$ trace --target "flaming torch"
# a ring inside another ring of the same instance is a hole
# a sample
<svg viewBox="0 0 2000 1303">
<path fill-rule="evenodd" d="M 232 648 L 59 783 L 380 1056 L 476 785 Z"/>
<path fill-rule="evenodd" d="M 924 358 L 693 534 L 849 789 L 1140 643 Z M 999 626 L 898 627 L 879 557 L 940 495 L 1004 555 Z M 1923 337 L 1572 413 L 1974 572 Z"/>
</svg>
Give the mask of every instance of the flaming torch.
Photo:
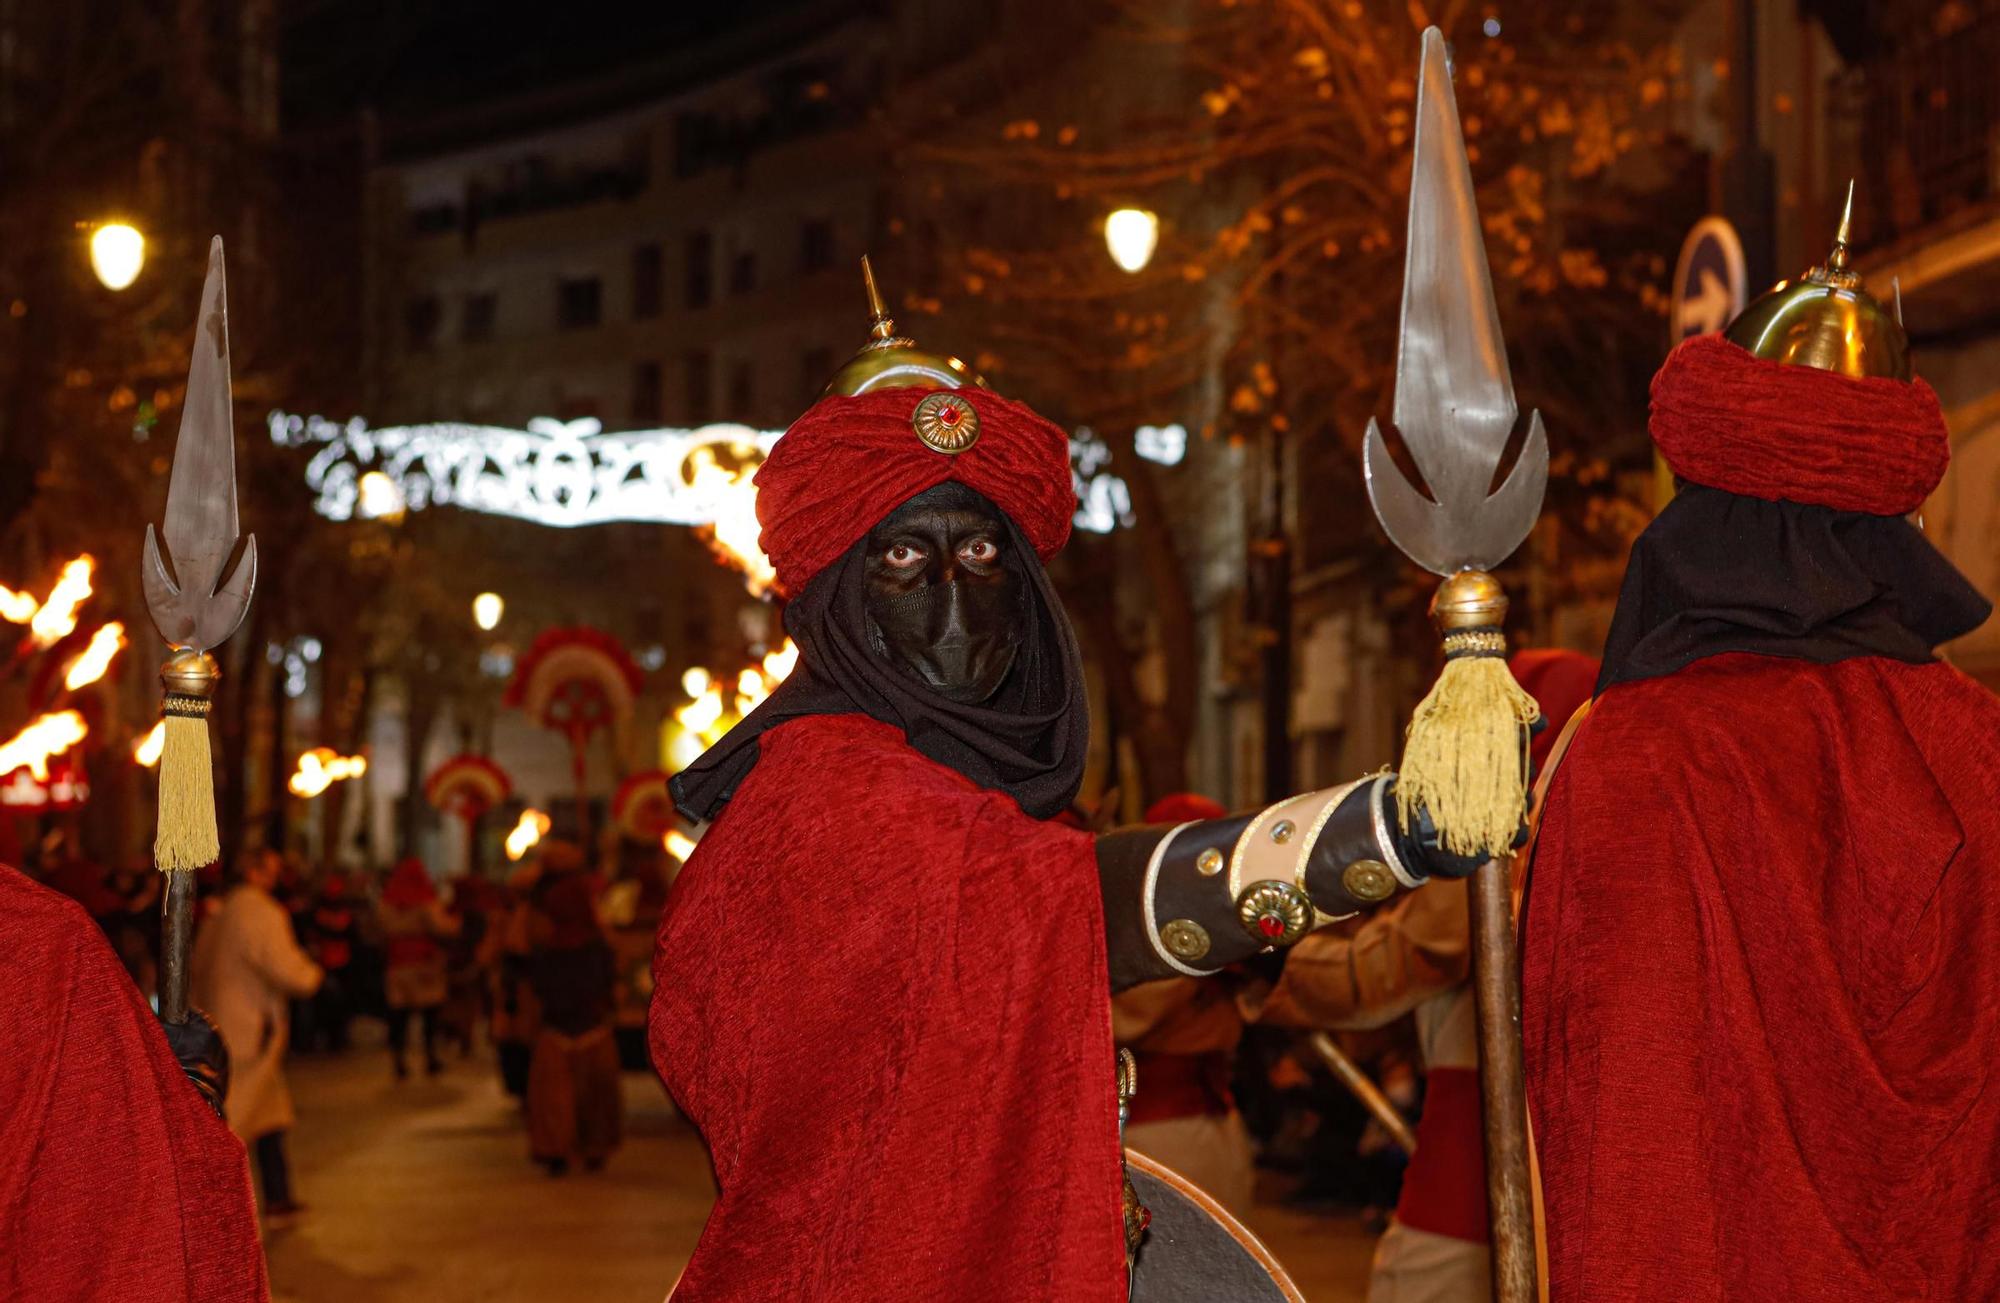
<svg viewBox="0 0 2000 1303">
<path fill-rule="evenodd" d="M 525 809 L 515 828 L 507 835 L 504 845 L 507 858 L 511 861 L 519 861 L 537 844 L 548 831 L 552 824 L 550 817 L 545 813 L 532 809 Z"/>
<path fill-rule="evenodd" d="M 37 649 L 46 649 L 76 629 L 78 611 L 93 592 L 92 577 L 95 565 L 95 559 L 85 553 L 66 564 L 50 594 L 29 619 L 30 642 Z"/>
<path fill-rule="evenodd" d="M 752 480 L 761 460 L 753 446 L 729 445 L 736 464 L 732 469 L 721 464 L 714 444 L 704 444 L 691 451 L 683 462 L 682 473 L 692 489 L 710 504 L 712 522 L 697 529 L 719 560 L 743 573 L 745 585 L 754 596 L 765 596 L 775 582 L 775 570 L 758 545 L 760 528 L 755 511 L 756 490 Z"/>
<path fill-rule="evenodd" d="M 318 747 L 301 754 L 295 772 L 288 781 L 288 788 L 292 794 L 303 799 L 310 799 L 322 793 L 335 782 L 360 777 L 367 771 L 366 756 L 343 757 L 331 748 Z"/>
<path fill-rule="evenodd" d="M 148 732 L 134 743 L 132 750 L 134 761 L 142 767 L 151 768 L 159 762 L 163 750 L 165 729 L 164 720 L 156 721 Z"/>
<path fill-rule="evenodd" d="M 48 781 L 50 761 L 83 740 L 89 732 L 81 714 L 74 709 L 40 715 L 14 737 L 0 744 L 0 776 L 25 768 L 38 781 Z"/>
<path fill-rule="evenodd" d="M 102 678 L 119 652 L 127 645 L 123 623 L 114 621 L 97 629 L 82 652 L 71 661 L 65 671 L 64 686 L 67 691 L 74 692 Z"/>
</svg>

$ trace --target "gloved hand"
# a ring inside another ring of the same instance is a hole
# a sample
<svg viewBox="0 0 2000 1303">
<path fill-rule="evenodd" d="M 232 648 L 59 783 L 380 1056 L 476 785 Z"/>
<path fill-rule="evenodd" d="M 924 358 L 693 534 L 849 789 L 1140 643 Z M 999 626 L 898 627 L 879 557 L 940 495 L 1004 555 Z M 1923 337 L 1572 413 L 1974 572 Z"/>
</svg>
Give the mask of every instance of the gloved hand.
<svg viewBox="0 0 2000 1303">
<path fill-rule="evenodd" d="M 1420 805 L 1416 811 L 1416 826 L 1406 830 L 1400 827 L 1394 796 L 1394 780 L 1381 788 L 1387 824 L 1396 840 L 1398 854 L 1412 871 L 1435 877 L 1462 879 L 1471 875 L 1488 857 L 1458 855 L 1440 845 L 1440 835 L 1427 810 Z M 1513 849 L 1519 849 L 1527 840 L 1527 809 L 1524 805 L 1521 824 L 1512 843 Z"/>
<path fill-rule="evenodd" d="M 198 1011 L 190 1010 L 184 1023 L 162 1023 L 169 1043 L 188 1078 L 218 1116 L 223 1117 L 229 1078 L 229 1059 L 225 1044 L 213 1025 Z"/>
</svg>

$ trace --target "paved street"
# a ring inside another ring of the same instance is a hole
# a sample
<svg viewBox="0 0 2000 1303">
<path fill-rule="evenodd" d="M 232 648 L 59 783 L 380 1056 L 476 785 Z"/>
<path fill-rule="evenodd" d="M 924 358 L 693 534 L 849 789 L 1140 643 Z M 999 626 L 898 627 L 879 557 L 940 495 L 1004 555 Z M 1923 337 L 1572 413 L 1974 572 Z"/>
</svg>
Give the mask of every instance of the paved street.
<svg viewBox="0 0 2000 1303">
<path fill-rule="evenodd" d="M 492 1299 L 651 1303 L 663 1297 L 698 1237 L 713 1193 L 703 1146 L 649 1076 L 626 1076 L 627 1140 L 603 1173 L 553 1179 L 529 1164 L 518 1113 L 484 1059 L 456 1062 L 440 1078 L 394 1082 L 383 1049 L 365 1043 L 341 1058 L 295 1058 L 291 1074 L 300 1120 L 291 1142 L 296 1185 L 309 1210 L 293 1227 L 268 1233 L 273 1294 L 282 1303 L 467 1303 Z M 1254 1224 L 1314 1303 L 1359 1301 L 1370 1246 L 1351 1216 L 1324 1218 L 1267 1208 Z"/>
</svg>

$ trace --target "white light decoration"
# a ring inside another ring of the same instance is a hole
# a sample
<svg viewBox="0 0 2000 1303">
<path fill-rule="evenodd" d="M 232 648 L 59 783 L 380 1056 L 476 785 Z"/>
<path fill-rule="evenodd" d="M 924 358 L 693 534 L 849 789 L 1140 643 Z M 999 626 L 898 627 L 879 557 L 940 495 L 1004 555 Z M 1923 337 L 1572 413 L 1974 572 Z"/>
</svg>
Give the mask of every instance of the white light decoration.
<svg viewBox="0 0 2000 1303">
<path fill-rule="evenodd" d="M 1158 215 L 1148 210 L 1135 208 L 1123 208 L 1110 213 L 1106 219 L 1104 229 L 1107 248 L 1114 262 L 1127 273 L 1137 273 L 1148 265 L 1157 246 L 1159 227 Z"/>
<path fill-rule="evenodd" d="M 143 267 L 145 258 L 145 242 L 143 234 L 132 226 L 121 222 L 112 222 L 98 226 L 90 238 L 90 259 L 94 273 L 105 287 L 114 291 L 121 291 L 133 284 Z"/>
<path fill-rule="evenodd" d="M 281 447 L 316 448 L 305 471 L 319 514 L 336 521 L 388 518 L 440 504 L 562 528 L 617 522 L 715 526 L 736 499 L 713 477 L 700 474 L 722 444 L 735 461 L 761 458 L 782 434 L 731 423 L 604 434 L 597 420 L 531 419 L 526 430 L 454 422 L 375 428 L 359 417 L 344 422 L 273 411 L 266 421 L 272 438 Z M 1101 534 L 1131 520 L 1130 495 L 1122 481 L 1104 471 L 1110 451 L 1086 426 L 1070 439 L 1079 505 L 1075 527 Z M 1185 426 L 1138 426 L 1134 439 L 1139 456 L 1170 467 L 1183 460 L 1188 440 Z"/>
<path fill-rule="evenodd" d="M 484 592 L 476 596 L 472 604 L 473 617 L 478 628 L 483 631 L 493 631 L 504 616 L 505 601 L 500 595 L 490 592 Z"/>
</svg>

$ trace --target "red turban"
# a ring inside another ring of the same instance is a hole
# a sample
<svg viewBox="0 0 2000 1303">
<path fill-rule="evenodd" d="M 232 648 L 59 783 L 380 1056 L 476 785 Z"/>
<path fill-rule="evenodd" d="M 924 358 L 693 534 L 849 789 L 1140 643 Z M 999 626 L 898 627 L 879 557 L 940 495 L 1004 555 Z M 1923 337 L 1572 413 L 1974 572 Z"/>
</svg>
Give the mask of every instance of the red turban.
<svg viewBox="0 0 2000 1303">
<path fill-rule="evenodd" d="M 897 388 L 823 398 L 798 419 L 776 443 L 755 477 L 761 548 L 774 565 L 781 590 L 793 595 L 904 502 L 949 479 L 961 482 L 994 502 L 1018 527 L 1044 562 L 1066 543 L 1076 505 L 1066 433 L 1025 406 L 981 387 L 948 391 L 969 402 L 978 419 L 976 439 L 956 455 L 932 450 L 918 435 L 912 419 L 918 404 L 936 390 Z"/>
<path fill-rule="evenodd" d="M 1509 669 L 1521 687 L 1534 697 L 1548 726 L 1532 738 L 1529 754 L 1534 768 L 1538 773 L 1570 717 L 1592 698 L 1601 669 L 1599 659 L 1562 649 L 1522 649 L 1509 657 Z"/>
<path fill-rule="evenodd" d="M 1200 820 L 1224 818 L 1228 812 L 1221 804 L 1205 796 L 1190 791 L 1171 794 L 1158 800 L 1144 812 L 1142 822 L 1149 824 L 1177 824 Z"/>
<path fill-rule="evenodd" d="M 1843 511 L 1894 517 L 1916 510 L 1939 483 L 1949 459 L 1949 437 L 1935 393 L 1921 379 L 1862 378 L 1759 358 L 1718 334 L 1690 339 L 1675 349 L 1652 381 L 1649 429 L 1656 446 L 1677 475 L 1690 482 L 1744 496 L 1817 505 Z"/>
</svg>

